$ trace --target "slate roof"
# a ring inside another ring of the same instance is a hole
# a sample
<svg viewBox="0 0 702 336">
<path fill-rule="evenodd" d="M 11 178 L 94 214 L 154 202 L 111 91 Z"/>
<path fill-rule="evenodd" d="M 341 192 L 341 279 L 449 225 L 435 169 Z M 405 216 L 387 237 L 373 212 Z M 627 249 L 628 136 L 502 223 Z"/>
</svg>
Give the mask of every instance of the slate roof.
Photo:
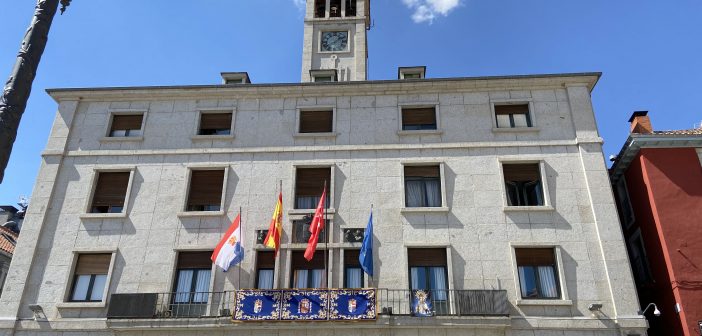
<svg viewBox="0 0 702 336">
<path fill-rule="evenodd" d="M 676 130 L 658 131 L 654 131 L 653 134 L 666 135 L 702 135 L 702 127 L 699 127 L 701 128 L 682 130 Z"/>
</svg>

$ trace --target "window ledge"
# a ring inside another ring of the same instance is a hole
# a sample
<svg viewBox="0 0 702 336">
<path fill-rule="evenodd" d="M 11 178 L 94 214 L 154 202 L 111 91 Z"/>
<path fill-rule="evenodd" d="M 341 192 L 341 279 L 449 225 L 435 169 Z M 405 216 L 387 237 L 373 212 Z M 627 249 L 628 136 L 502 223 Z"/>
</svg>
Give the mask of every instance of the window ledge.
<svg viewBox="0 0 702 336">
<path fill-rule="evenodd" d="M 438 135 L 443 134 L 443 130 L 399 130 L 401 131 L 397 131 L 397 135 L 401 136 L 412 135 Z"/>
<path fill-rule="evenodd" d="M 123 218 L 127 217 L 127 213 L 126 212 L 122 212 L 120 213 L 85 213 L 80 215 L 79 218 L 84 219 L 96 219 L 115 218 Z"/>
<path fill-rule="evenodd" d="M 514 133 L 533 132 L 540 132 L 540 129 L 536 127 L 528 127 L 500 128 L 495 127 L 491 130 L 494 132 Z"/>
<path fill-rule="evenodd" d="M 505 206 L 504 209 L 505 212 L 509 212 L 528 211 L 532 211 L 536 212 L 538 211 L 542 211 L 546 212 L 556 210 L 551 206 Z"/>
<path fill-rule="evenodd" d="M 403 213 L 417 213 L 436 212 L 449 212 L 450 208 L 448 207 L 404 207 L 399 210 Z"/>
<path fill-rule="evenodd" d="M 229 135 L 195 135 L 191 137 L 192 142 L 193 141 L 210 140 L 233 140 L 235 135 L 231 134 Z"/>
<path fill-rule="evenodd" d="M 288 211 L 288 215 L 301 215 L 314 214 L 316 209 L 292 209 Z M 324 211 L 328 214 L 334 214 L 336 213 L 336 209 L 334 208 L 329 208 Z"/>
<path fill-rule="evenodd" d="M 106 303 L 107 302 L 104 301 L 100 302 L 66 302 L 58 303 L 56 304 L 56 308 L 63 309 L 69 309 L 92 308 L 102 308 L 106 307 Z"/>
<path fill-rule="evenodd" d="M 177 217 L 209 217 L 224 216 L 225 212 L 221 210 L 219 211 L 185 211 L 179 212 L 177 213 Z"/>
<path fill-rule="evenodd" d="M 141 136 L 135 136 L 131 137 L 103 137 L 98 141 L 103 142 L 136 142 L 143 141 L 145 137 Z"/>
<path fill-rule="evenodd" d="M 306 138 L 325 137 L 336 137 L 338 133 L 334 132 L 320 132 L 318 133 L 297 133 L 293 134 L 293 138 Z"/>
<path fill-rule="evenodd" d="M 527 300 L 521 299 L 523 300 L 516 300 L 516 305 L 520 305 L 525 306 L 529 305 L 540 306 L 572 306 L 573 304 L 572 300 L 564 300 L 560 299 L 552 300 L 547 300 L 549 299 L 544 300 L 534 299 L 536 300 L 529 299 L 525 299 Z"/>
</svg>

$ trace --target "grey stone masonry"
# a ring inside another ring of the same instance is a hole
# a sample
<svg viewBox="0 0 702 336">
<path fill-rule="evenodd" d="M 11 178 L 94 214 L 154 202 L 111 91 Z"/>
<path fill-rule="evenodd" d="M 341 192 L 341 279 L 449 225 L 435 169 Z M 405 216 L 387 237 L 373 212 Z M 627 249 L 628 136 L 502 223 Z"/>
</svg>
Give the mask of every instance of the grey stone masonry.
<svg viewBox="0 0 702 336">
<path fill-rule="evenodd" d="M 638 302 L 606 170 L 590 96 L 599 73 L 332 83 L 71 89 L 48 90 L 59 106 L 19 241 L 0 302 L 0 334 L 181 335 L 211 334 L 216 335 L 352 335 L 360 331 L 368 335 L 498 335 L 503 336 L 646 335 L 647 322 L 638 313 Z M 256 287 L 256 251 L 266 249 L 256 243 L 255 231 L 268 229 L 279 186 L 282 182 L 284 232 L 274 280 L 277 287 L 290 288 L 292 255 L 306 246 L 292 243 L 292 222 L 313 211 L 294 210 L 296 169 L 303 167 L 332 167 L 328 287 L 344 287 L 344 250 L 360 248 L 360 243 L 344 243 L 343 229 L 365 227 L 372 204 L 374 210 L 375 276 L 364 281 L 369 288 L 410 289 L 407 249 L 425 247 L 445 248 L 449 290 L 507 290 L 509 317 L 457 316 L 416 317 L 382 314 L 376 322 L 342 323 L 233 323 L 227 318 L 119 320 L 105 319 L 111 295 L 119 293 L 160 293 L 173 291 L 177 252 L 212 250 L 241 208 L 246 256 L 239 269 L 225 273 L 213 266 L 209 291 L 217 292 Z M 529 247 L 554 248 L 558 298 L 540 301 L 522 297 L 514 250 Z M 69 302 L 78 253 L 112 253 L 104 299 L 94 302 Z M 502 164 L 535 162 L 540 168 L 544 201 L 542 206 L 508 206 Z M 225 170 L 222 211 L 185 213 L 190 171 L 210 167 Z M 430 164 L 440 167 L 442 203 L 439 207 L 417 208 L 405 207 L 404 167 Z M 124 211 L 120 214 L 87 214 L 98 171 L 128 171 L 130 177 Z M 309 134 L 296 132 L 300 111 L 321 108 L 333 110 L 333 132 Z M 528 104 L 532 127 L 497 128 L 495 104 Z M 402 129 L 402 107 L 435 107 L 437 129 L 412 131 Z M 231 111 L 233 128 L 230 135 L 202 136 L 197 134 L 200 113 Z M 107 137 L 113 115 L 143 114 L 141 135 L 127 138 Z M 33 313 L 28 305 L 40 305 L 41 313 Z M 590 304 L 601 304 L 601 309 L 589 310 Z"/>
</svg>

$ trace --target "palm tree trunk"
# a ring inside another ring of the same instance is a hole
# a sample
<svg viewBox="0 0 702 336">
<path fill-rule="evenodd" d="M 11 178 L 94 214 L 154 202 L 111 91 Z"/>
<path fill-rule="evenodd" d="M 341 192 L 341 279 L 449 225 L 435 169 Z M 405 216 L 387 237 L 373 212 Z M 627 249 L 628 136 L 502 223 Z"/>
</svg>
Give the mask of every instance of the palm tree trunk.
<svg viewBox="0 0 702 336">
<path fill-rule="evenodd" d="M 38 66 L 46 45 L 51 24 L 58 8 L 59 0 L 38 0 L 32 22 L 25 35 L 14 67 L 0 98 L 0 183 L 2 182 L 16 136 L 20 121 L 26 107 Z"/>
</svg>

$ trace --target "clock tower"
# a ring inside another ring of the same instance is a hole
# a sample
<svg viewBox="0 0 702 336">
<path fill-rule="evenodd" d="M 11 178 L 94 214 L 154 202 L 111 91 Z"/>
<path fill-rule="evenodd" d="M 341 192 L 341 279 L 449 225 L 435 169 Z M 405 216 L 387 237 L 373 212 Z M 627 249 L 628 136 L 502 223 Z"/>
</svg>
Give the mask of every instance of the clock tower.
<svg viewBox="0 0 702 336">
<path fill-rule="evenodd" d="M 341 81 L 360 81 L 367 80 L 367 31 L 370 27 L 370 0 L 307 0 L 304 24 L 304 38 L 301 81 L 306 82 Z"/>
</svg>

